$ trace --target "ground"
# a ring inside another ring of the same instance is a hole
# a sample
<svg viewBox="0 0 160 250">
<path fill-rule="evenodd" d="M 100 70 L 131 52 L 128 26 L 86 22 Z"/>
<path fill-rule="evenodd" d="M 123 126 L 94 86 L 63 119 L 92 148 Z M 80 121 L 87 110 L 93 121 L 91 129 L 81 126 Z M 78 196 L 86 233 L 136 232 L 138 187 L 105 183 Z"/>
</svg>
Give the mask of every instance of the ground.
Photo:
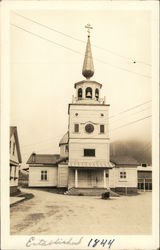
<svg viewBox="0 0 160 250">
<path fill-rule="evenodd" d="M 73 196 L 58 194 L 36 189 L 22 189 L 23 192 L 33 193 L 34 198 L 22 202 L 11 207 L 10 212 L 11 234 L 22 235 L 38 235 L 75 234 L 106 234 L 104 235 L 112 234 L 117 235 L 121 234 L 124 235 L 129 234 L 133 235 L 140 234 L 151 234 L 152 208 L 152 192 L 141 193 L 135 196 L 125 196 L 110 198 L 110 200 L 103 200 L 99 197 Z"/>
</svg>

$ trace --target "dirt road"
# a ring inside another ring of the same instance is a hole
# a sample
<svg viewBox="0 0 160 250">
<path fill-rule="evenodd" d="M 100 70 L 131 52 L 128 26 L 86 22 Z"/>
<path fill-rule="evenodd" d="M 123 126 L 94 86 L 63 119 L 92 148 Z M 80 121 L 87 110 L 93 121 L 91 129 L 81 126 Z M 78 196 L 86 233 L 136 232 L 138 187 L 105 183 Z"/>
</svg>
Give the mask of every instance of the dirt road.
<svg viewBox="0 0 160 250">
<path fill-rule="evenodd" d="M 11 234 L 22 235 L 39 235 L 74 234 L 106 234 L 104 235 L 112 234 L 116 235 L 121 234 L 151 234 L 151 227 L 152 193 L 142 193 L 136 196 L 124 196 L 111 198 L 110 200 L 103 200 L 98 197 L 70 196 L 52 193 L 45 191 L 33 189 L 24 189 L 23 192 L 33 193 L 35 197 L 33 199 L 22 202 L 12 207 L 10 216 L 11 222 Z"/>
</svg>

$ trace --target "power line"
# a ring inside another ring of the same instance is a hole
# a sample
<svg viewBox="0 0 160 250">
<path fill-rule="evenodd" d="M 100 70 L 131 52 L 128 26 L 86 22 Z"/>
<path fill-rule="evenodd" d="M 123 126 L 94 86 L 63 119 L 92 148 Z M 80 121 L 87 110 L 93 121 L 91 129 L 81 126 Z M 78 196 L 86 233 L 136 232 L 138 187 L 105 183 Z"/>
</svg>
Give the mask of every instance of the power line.
<svg viewBox="0 0 160 250">
<path fill-rule="evenodd" d="M 150 149 L 152 146 L 150 141 L 143 149 L 141 153 L 143 154 L 144 153 Z"/>
<path fill-rule="evenodd" d="M 48 29 L 49 30 L 53 31 L 59 34 L 74 40 L 79 42 L 86 43 L 85 41 L 74 37 L 63 32 L 59 31 L 58 30 L 48 26 L 49 25 L 46 25 L 32 19 L 22 15 L 15 12 L 12 12 L 16 15 L 23 18 L 36 24 Z M 151 66 L 151 64 L 141 61 L 137 60 L 134 60 L 126 56 L 120 55 L 122 54 L 117 53 L 105 48 L 98 46 L 94 44 L 91 45 L 94 47 L 100 49 L 104 51 L 106 51 L 116 56 L 123 58 L 127 60 L 132 61 L 132 63 L 138 63 L 143 64 L 147 66 Z"/>
<path fill-rule="evenodd" d="M 32 34 L 32 35 L 44 40 L 54 44 L 60 47 L 62 47 L 73 52 L 84 56 L 84 54 L 76 50 L 72 49 L 68 47 L 53 41 L 54 40 L 52 40 L 45 38 L 42 36 L 27 30 L 23 28 L 12 23 L 11 24 L 11 25 L 30 34 Z M 130 73 L 141 76 L 147 78 L 151 78 L 151 76 L 146 75 L 138 73 L 139 72 L 134 72 L 129 70 L 122 67 L 117 66 L 112 64 L 99 59 L 94 57 L 93 59 L 94 59 L 99 62 L 110 66 L 111 67 L 116 68 L 120 70 L 125 71 L 129 73 Z"/>
<path fill-rule="evenodd" d="M 143 103 L 137 105 L 125 110 L 120 112 L 117 114 L 111 116 L 108 118 L 112 118 L 111 119 L 119 115 L 132 110 L 144 105 L 148 103 L 152 102 L 152 100 L 148 100 L 150 101 L 147 101 Z"/>
<path fill-rule="evenodd" d="M 119 127 L 112 129 L 109 131 L 113 131 L 127 126 L 138 122 L 146 119 L 151 117 L 153 115 L 149 115 L 149 116 L 144 117 L 140 119 L 134 121 L 123 125 Z"/>
<path fill-rule="evenodd" d="M 151 108 L 149 107 L 148 107 L 144 109 L 134 113 L 128 114 L 126 114 L 131 116 L 132 114 L 132 116 L 136 114 L 138 114 Z M 111 124 L 118 121 L 122 119 L 121 117 L 113 121 L 111 121 L 110 125 Z M 126 117 L 125 118 L 126 120 Z M 128 117 L 127 116 L 127 118 L 128 118 Z"/>
</svg>

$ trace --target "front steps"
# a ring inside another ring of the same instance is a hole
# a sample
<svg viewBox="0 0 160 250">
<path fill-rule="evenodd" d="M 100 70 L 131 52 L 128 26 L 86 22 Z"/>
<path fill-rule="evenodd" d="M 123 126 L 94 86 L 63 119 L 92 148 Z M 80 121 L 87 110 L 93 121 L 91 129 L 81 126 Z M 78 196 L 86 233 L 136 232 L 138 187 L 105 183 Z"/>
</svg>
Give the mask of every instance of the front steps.
<svg viewBox="0 0 160 250">
<path fill-rule="evenodd" d="M 102 194 L 102 193 L 106 192 L 110 192 L 110 196 L 113 197 L 118 197 L 119 195 L 111 190 L 106 188 L 73 188 L 75 187 L 71 188 L 63 194 L 70 195 L 86 196 L 101 196 Z"/>
</svg>

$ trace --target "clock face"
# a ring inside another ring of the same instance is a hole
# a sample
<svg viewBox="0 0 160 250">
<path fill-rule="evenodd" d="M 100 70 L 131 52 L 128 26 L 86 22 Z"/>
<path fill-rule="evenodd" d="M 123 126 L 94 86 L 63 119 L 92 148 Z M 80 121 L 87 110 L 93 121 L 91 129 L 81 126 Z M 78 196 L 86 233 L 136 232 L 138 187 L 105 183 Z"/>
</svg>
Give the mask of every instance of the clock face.
<svg viewBox="0 0 160 250">
<path fill-rule="evenodd" d="M 86 132 L 88 133 L 92 133 L 94 130 L 94 126 L 91 124 L 87 124 L 85 127 Z"/>
</svg>

